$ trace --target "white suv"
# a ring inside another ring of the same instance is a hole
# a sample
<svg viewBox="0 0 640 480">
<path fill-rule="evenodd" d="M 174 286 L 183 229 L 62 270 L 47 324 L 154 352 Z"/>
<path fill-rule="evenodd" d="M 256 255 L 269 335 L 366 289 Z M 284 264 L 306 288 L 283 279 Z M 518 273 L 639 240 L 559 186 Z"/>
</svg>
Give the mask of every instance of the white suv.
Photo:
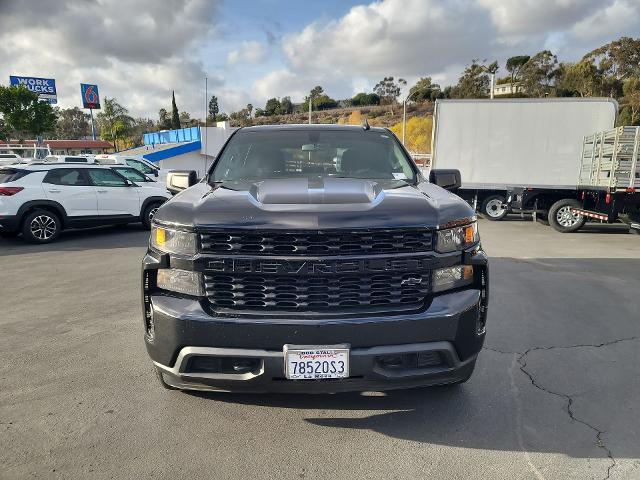
<svg viewBox="0 0 640 480">
<path fill-rule="evenodd" d="M 125 165 L 134 168 L 147 176 L 152 177 L 159 182 L 165 184 L 169 170 L 159 168 L 158 166 L 140 156 L 131 156 L 116 154 L 101 154 L 94 157 L 95 162 L 106 165 Z"/>
<path fill-rule="evenodd" d="M 53 241 L 63 229 L 140 222 L 148 229 L 156 211 L 171 195 L 164 186 L 155 182 L 135 182 L 109 167 L 91 164 L 55 163 L 20 165 L 0 168 L 0 235 L 9 236 L 22 233 L 24 239 L 34 243 L 47 243 Z"/>
<path fill-rule="evenodd" d="M 22 159 L 19 155 L 11 153 L 0 153 L 0 166 L 2 166 L 14 164 L 20 162 Z"/>
</svg>

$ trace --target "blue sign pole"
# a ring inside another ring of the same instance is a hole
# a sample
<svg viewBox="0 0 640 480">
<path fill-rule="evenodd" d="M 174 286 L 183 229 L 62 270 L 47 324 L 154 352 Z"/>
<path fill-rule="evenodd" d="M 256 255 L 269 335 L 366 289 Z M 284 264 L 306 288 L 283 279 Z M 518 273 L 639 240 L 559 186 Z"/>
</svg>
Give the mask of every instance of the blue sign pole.
<svg viewBox="0 0 640 480">
<path fill-rule="evenodd" d="M 92 130 L 92 136 L 93 140 L 96 140 L 96 128 L 93 113 L 93 109 L 90 109 L 91 122 Z"/>
</svg>

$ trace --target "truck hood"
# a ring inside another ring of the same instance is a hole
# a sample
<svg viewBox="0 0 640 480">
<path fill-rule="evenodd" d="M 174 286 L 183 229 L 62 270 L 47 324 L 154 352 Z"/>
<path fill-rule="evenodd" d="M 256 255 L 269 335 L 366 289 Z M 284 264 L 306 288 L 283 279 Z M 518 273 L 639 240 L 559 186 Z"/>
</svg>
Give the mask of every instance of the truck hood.
<svg viewBox="0 0 640 480">
<path fill-rule="evenodd" d="M 315 179 L 299 178 L 265 180 L 253 183 L 232 183 L 216 186 L 201 182 L 177 195 L 158 210 L 155 219 L 160 223 L 198 229 L 205 228 L 305 229 L 368 228 L 383 228 L 415 226 L 437 228 L 450 222 L 474 216 L 472 208 L 459 197 L 427 181 L 412 185 L 400 180 L 380 181 L 327 177 Z"/>
</svg>

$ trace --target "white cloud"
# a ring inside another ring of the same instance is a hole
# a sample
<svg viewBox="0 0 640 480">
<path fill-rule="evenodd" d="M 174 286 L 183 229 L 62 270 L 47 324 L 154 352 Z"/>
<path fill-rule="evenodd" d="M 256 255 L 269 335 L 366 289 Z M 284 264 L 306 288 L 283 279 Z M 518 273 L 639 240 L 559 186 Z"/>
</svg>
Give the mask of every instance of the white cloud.
<svg viewBox="0 0 640 480">
<path fill-rule="evenodd" d="M 426 70 L 440 71 L 450 64 L 451 58 L 468 57 L 481 54 L 491 31 L 491 26 L 487 13 L 469 2 L 455 1 L 445 3 L 433 0 L 385 0 L 365 6 L 354 7 L 341 19 L 324 24 L 311 24 L 297 34 L 286 36 L 283 40 L 283 48 L 289 62 L 294 70 L 323 74 L 330 70 L 332 75 L 344 73 L 350 76 L 361 74 L 381 76 L 392 74 L 403 76 L 422 73 Z"/>
<path fill-rule="evenodd" d="M 97 83 L 102 97 L 115 97 L 135 115 L 145 115 L 155 118 L 159 107 L 170 108 L 171 91 L 175 90 L 179 109 L 196 112 L 204 109 L 199 105 L 204 103 L 204 70 L 201 61 L 186 54 L 195 44 L 216 33 L 214 19 L 218 2 L 205 0 L 174 0 L 160 9 L 154 0 L 128 0 L 126 9 L 133 14 L 124 16 L 122 2 L 115 0 L 106 0 L 99 2 L 67 3 L 44 0 L 25 2 L 17 0 L 0 0 L 0 82 L 5 83 L 10 75 L 30 75 L 56 79 L 59 107 L 81 106 L 79 83 Z M 220 85 L 222 79 L 212 79 L 209 84 Z"/>
<path fill-rule="evenodd" d="M 250 63 L 257 63 L 263 60 L 266 55 L 266 50 L 263 44 L 256 41 L 250 41 L 248 42 L 244 42 L 239 49 L 232 50 L 227 57 L 227 63 L 231 65 L 243 61 Z"/>
<path fill-rule="evenodd" d="M 549 1 L 535 0 L 478 0 L 478 4 L 485 8 L 490 14 L 499 35 L 514 35 L 521 37 L 528 34 L 545 33 L 555 30 L 569 28 L 576 22 L 589 15 L 595 10 L 606 2 L 602 0 L 553 0 Z"/>
<path fill-rule="evenodd" d="M 281 45 L 287 67 L 270 71 L 254 83 L 255 92 L 265 98 L 287 94 L 298 100 L 315 85 L 321 84 L 329 94 L 337 98 L 348 97 L 365 85 L 369 88 L 386 75 L 414 80 L 422 76 L 430 76 L 442 85 L 455 83 L 462 70 L 474 59 L 498 60 L 503 65 L 509 56 L 534 53 L 549 47 L 563 60 L 574 60 L 590 50 L 624 35 L 640 36 L 639 0 L 455 0 L 444 2 L 433 0 L 383 0 L 351 8 L 343 17 L 325 22 L 315 22 L 283 37 Z"/>
<path fill-rule="evenodd" d="M 303 78 L 287 69 L 278 69 L 270 72 L 254 83 L 254 92 L 257 97 L 266 99 L 273 97 L 291 96 L 295 101 L 299 101 L 308 90 L 302 86 L 306 82 Z"/>
<path fill-rule="evenodd" d="M 611 4 L 576 23 L 571 29 L 571 33 L 577 40 L 584 41 L 607 41 L 611 39 L 612 33 L 616 31 L 623 32 L 630 36 L 640 35 L 640 1 L 636 0 L 616 0 Z"/>
</svg>

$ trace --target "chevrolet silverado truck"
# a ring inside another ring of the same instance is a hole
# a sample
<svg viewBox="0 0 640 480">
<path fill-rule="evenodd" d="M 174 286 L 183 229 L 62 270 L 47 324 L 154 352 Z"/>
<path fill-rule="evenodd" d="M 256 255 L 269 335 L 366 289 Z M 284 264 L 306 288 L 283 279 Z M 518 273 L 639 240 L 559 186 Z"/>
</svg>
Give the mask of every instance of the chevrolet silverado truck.
<svg viewBox="0 0 640 480">
<path fill-rule="evenodd" d="M 463 383 L 471 376 L 485 337 L 488 299 L 488 262 L 481 246 L 474 211 L 464 200 L 446 190 L 460 187 L 460 173 L 454 170 L 432 170 L 429 179 L 424 178 L 399 140 L 387 129 L 353 126 L 319 125 L 287 125 L 240 128 L 226 142 L 206 176 L 196 184 L 193 174 L 185 182 L 184 189 L 157 211 L 142 269 L 144 339 L 161 385 L 168 389 L 269 392 L 313 392 L 370 391 Z"/>
</svg>

